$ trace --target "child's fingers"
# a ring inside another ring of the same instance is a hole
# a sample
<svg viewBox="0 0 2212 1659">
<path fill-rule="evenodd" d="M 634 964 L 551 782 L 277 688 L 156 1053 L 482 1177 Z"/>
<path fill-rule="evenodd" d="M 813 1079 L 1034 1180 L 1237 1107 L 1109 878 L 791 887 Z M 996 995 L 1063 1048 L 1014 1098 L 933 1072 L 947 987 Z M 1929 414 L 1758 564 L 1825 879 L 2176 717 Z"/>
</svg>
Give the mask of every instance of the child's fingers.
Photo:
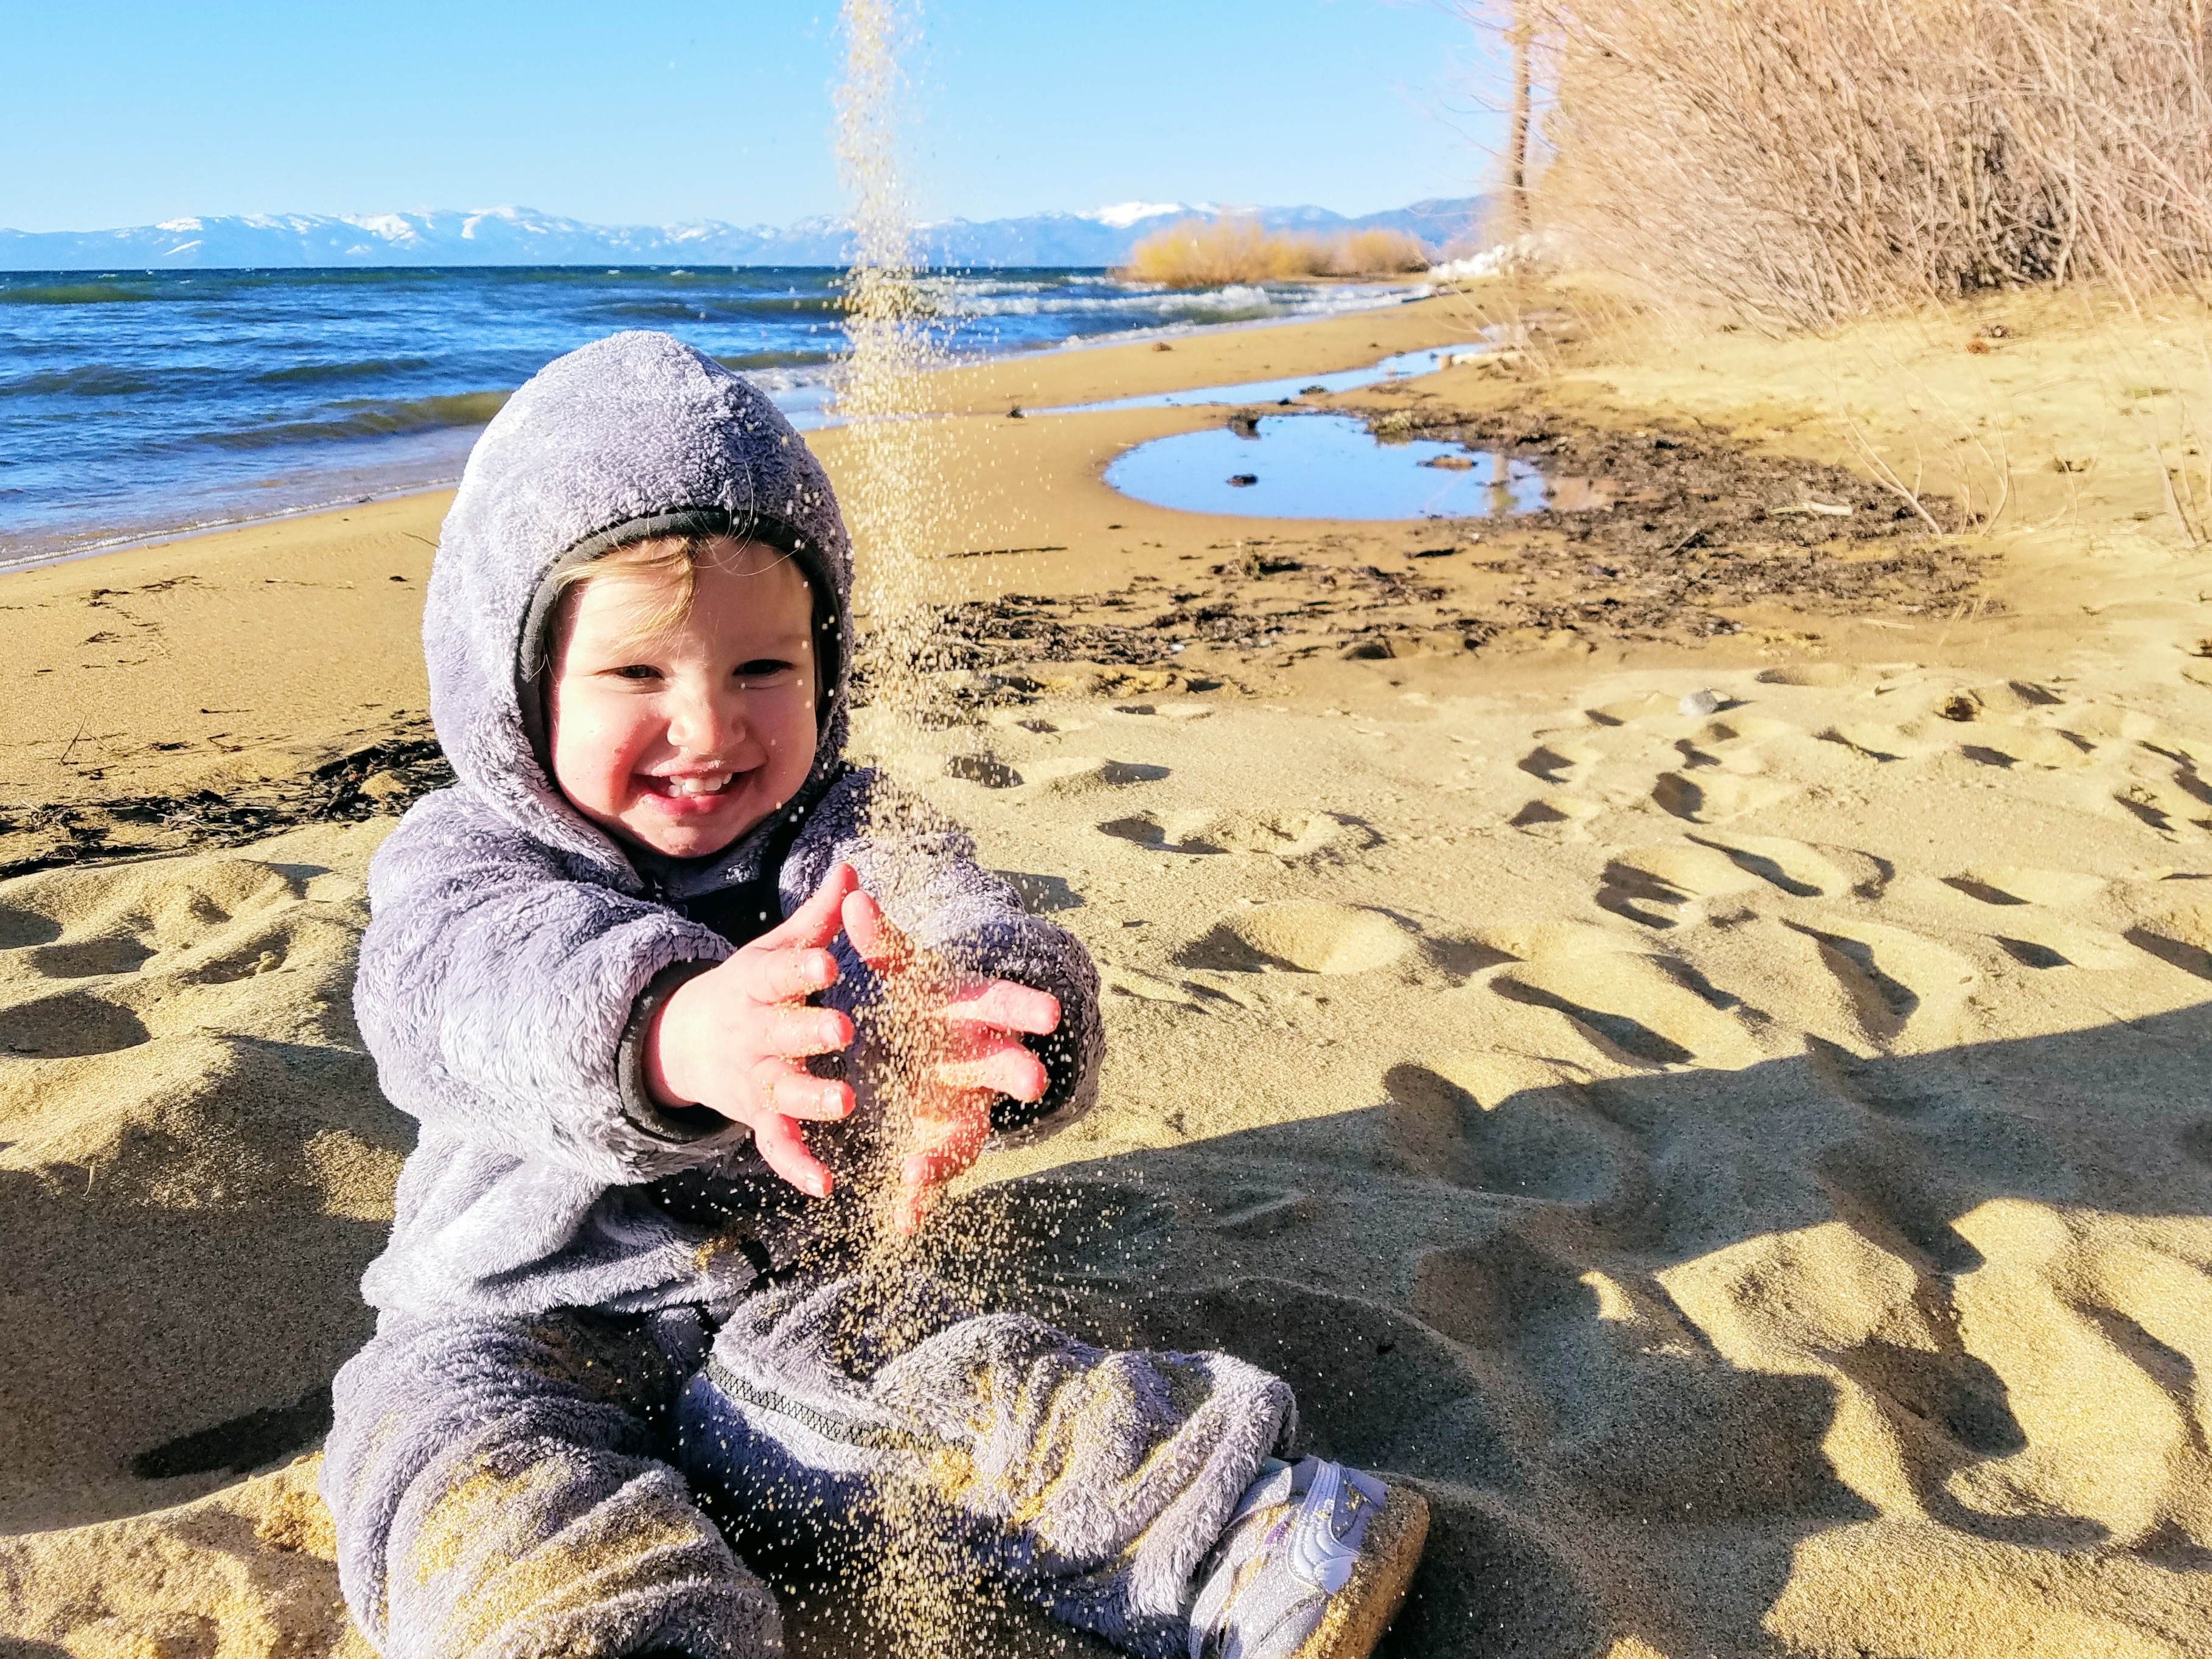
<svg viewBox="0 0 2212 1659">
<path fill-rule="evenodd" d="M 911 1235 L 918 1229 L 922 1220 L 941 1196 L 943 1188 L 940 1185 L 902 1187 L 894 1199 L 893 1217 L 895 1229 L 902 1235 Z"/>
<path fill-rule="evenodd" d="M 855 1099 L 849 1085 L 842 1081 L 817 1078 L 787 1060 L 766 1058 L 757 1064 L 749 1078 L 759 1109 L 793 1118 L 813 1121 L 839 1121 L 851 1115 Z"/>
<path fill-rule="evenodd" d="M 813 949 L 826 946 L 837 934 L 840 913 L 846 896 L 858 887 L 858 875 L 848 863 L 833 865 L 812 896 L 776 927 L 753 942 L 770 949 L 795 945 Z"/>
<path fill-rule="evenodd" d="M 798 1060 L 817 1054 L 841 1052 L 851 1045 L 854 1035 L 851 1019 L 838 1011 L 775 1003 L 757 1011 L 758 1021 L 754 1041 L 759 1052 Z"/>
<path fill-rule="evenodd" d="M 754 1126 L 755 1144 L 772 1170 L 791 1185 L 814 1198 L 826 1198 L 832 1186 L 831 1172 L 808 1152 L 798 1125 L 787 1117 L 773 1114 Z"/>
<path fill-rule="evenodd" d="M 915 1156 L 951 1159 L 950 1170 L 952 1174 L 966 1168 L 978 1156 L 990 1132 L 989 1107 L 993 1092 L 987 1090 L 945 1090 L 933 1098 L 915 1103 Z"/>
<path fill-rule="evenodd" d="M 918 1103 L 915 1127 L 919 1144 L 902 1164 L 900 1185 L 893 1206 L 894 1222 L 901 1233 L 911 1233 L 939 1195 L 943 1186 L 973 1164 L 989 1133 L 988 1091 L 947 1092 L 935 1100 Z"/>
<path fill-rule="evenodd" d="M 824 949 L 796 947 L 763 949 L 757 944 L 738 953 L 736 971 L 741 988 L 756 1002 L 772 1004 L 800 1000 L 834 984 L 837 977 L 836 960 Z"/>
<path fill-rule="evenodd" d="M 963 1091 L 981 1091 L 1030 1103 L 1042 1098 L 1049 1083 L 1048 1073 L 1035 1054 L 1012 1039 L 1000 1039 L 1000 1046 L 993 1046 L 983 1052 L 939 1063 L 932 1071 L 936 1080 L 945 1086 Z"/>
<path fill-rule="evenodd" d="M 902 933 L 885 920 L 873 897 L 862 890 L 854 890 L 843 899 L 842 912 L 844 931 L 856 954 L 878 973 L 896 972 L 906 967 L 912 959 L 912 949 Z"/>
<path fill-rule="evenodd" d="M 942 1150 L 913 1153 L 902 1165 L 901 1184 L 894 1203 L 894 1223 L 901 1234 L 911 1233 L 941 1197 L 945 1186 L 974 1163 L 975 1151 Z"/>
<path fill-rule="evenodd" d="M 984 980 L 963 985 L 955 990 L 944 1006 L 943 1017 L 951 1021 L 1044 1036 L 1057 1029 L 1061 1012 L 1057 1000 L 1047 993 L 1006 980 Z"/>
</svg>

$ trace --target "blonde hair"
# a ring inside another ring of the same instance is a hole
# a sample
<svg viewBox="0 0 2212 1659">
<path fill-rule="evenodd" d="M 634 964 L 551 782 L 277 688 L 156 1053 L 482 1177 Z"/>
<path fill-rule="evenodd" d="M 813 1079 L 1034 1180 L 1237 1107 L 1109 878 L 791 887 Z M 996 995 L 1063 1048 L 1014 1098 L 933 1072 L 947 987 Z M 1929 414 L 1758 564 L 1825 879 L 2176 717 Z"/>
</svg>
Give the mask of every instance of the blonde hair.
<svg viewBox="0 0 2212 1659">
<path fill-rule="evenodd" d="M 656 600 L 645 609 L 630 633 L 637 640 L 651 640 L 680 627 L 690 615 L 696 597 L 696 574 L 702 561 L 741 571 L 750 563 L 755 574 L 793 562 L 791 554 L 769 544 L 723 535 L 680 535 L 649 538 L 619 545 L 605 555 L 557 572 L 551 582 L 555 605 L 565 607 L 570 595 L 599 580 L 614 580 L 661 590 Z"/>
</svg>

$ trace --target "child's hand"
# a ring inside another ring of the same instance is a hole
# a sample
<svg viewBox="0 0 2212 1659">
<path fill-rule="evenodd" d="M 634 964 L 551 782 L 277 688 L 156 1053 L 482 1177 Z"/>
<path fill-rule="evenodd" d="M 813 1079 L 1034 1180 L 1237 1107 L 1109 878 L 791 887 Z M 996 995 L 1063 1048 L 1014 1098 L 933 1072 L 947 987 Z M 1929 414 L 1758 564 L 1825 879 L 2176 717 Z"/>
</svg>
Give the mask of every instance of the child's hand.
<svg viewBox="0 0 2212 1659">
<path fill-rule="evenodd" d="M 647 1092 L 663 1108 L 698 1103 L 750 1127 L 763 1160 L 784 1180 L 812 1197 L 825 1197 L 832 1186 L 830 1171 L 805 1148 L 799 1121 L 842 1120 L 854 1109 L 849 1085 L 812 1077 L 804 1066 L 808 1056 L 843 1051 L 854 1039 L 853 1024 L 842 1012 L 806 1006 L 805 999 L 836 982 L 839 970 L 826 947 L 840 931 L 840 910 L 857 888 L 857 875 L 848 865 L 832 868 L 816 893 L 779 927 L 737 951 L 729 959 L 680 986 L 656 1012 L 642 1046 Z"/>
<path fill-rule="evenodd" d="M 1030 1103 L 1042 1098 L 1050 1080 L 1042 1062 L 1021 1042 L 1019 1033 L 1046 1035 L 1057 1028 L 1060 1013 L 1057 1000 L 1046 993 L 1008 981 L 966 979 L 914 947 L 883 916 L 872 896 L 855 890 L 842 901 L 843 929 L 855 952 L 884 980 L 903 1026 L 899 1038 L 909 1054 L 933 1056 L 925 1076 L 915 1080 L 915 1148 L 902 1163 L 893 1218 L 899 1232 L 912 1233 L 947 1183 L 974 1163 L 989 1132 L 989 1107 L 1000 1095 Z"/>
</svg>

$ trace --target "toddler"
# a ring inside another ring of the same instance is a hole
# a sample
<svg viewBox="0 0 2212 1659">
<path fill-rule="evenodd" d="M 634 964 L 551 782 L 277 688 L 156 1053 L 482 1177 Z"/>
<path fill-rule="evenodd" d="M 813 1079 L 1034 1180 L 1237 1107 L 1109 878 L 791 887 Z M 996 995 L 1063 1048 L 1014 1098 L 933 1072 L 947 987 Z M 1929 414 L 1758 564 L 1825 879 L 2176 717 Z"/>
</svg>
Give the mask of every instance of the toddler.
<svg viewBox="0 0 2212 1659">
<path fill-rule="evenodd" d="M 908 1231 L 991 1135 L 1048 1132 L 1091 1103 L 1100 1048 L 1097 975 L 1081 947 L 974 863 L 970 842 L 843 760 L 853 635 L 848 542 L 824 474 L 772 404 L 714 362 L 664 335 L 618 334 L 554 362 L 517 393 L 478 441 L 441 538 L 423 625 L 434 724 L 459 781 L 416 805 L 375 856 L 355 1003 L 386 1094 L 419 1121 L 388 1247 L 363 1279 L 377 1334 L 339 1373 L 321 1489 L 335 1519 L 348 1607 L 385 1659 L 655 1655 L 751 1659 L 782 1652 L 778 1603 L 748 1565 L 916 1548 L 1136 1655 L 1334 1659 L 1366 1654 L 1404 1595 L 1427 1524 L 1419 1495 L 1321 1460 L 1278 1461 L 1296 1420 L 1286 1385 L 1229 1355 L 1101 1352 L 1018 1313 L 968 1314 L 933 1284 L 837 1267 L 822 1231 L 885 1125 L 866 1082 L 889 1005 L 929 1060 L 891 1176 L 895 1224 Z"/>
</svg>

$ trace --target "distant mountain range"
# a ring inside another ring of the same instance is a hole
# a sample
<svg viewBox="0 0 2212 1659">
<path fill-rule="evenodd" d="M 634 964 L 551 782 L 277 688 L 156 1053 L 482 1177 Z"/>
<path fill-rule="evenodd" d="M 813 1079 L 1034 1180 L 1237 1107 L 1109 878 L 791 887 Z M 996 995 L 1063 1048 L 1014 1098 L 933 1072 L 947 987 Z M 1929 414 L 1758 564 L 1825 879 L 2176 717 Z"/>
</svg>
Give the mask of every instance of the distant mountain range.
<svg viewBox="0 0 2212 1659">
<path fill-rule="evenodd" d="M 155 225 L 90 233 L 0 231 L 0 270 L 496 265 L 839 266 L 848 262 L 853 239 L 845 221 L 812 218 L 781 228 L 708 222 L 665 227 L 599 226 L 515 207 L 477 212 L 437 211 L 350 216 L 283 215 L 180 218 Z M 1113 266 L 1124 261 L 1136 240 L 1184 216 L 1218 211 L 1206 205 L 1132 203 L 1092 210 L 979 222 L 955 219 L 919 227 L 916 248 L 931 264 L 964 268 Z M 1353 218 L 1312 206 L 1243 210 L 1271 229 L 1330 234 L 1364 228 L 1400 229 L 1419 237 L 1434 255 L 1468 242 L 1478 228 L 1483 198 L 1426 200 L 1403 209 Z"/>
</svg>

